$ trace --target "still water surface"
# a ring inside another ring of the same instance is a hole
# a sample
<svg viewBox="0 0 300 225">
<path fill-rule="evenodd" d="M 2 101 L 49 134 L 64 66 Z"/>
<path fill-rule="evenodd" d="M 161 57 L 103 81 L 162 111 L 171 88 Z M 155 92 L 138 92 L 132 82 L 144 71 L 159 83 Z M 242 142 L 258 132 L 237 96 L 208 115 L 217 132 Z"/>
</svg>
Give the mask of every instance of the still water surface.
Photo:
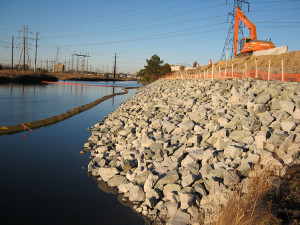
<svg viewBox="0 0 300 225">
<path fill-rule="evenodd" d="M 122 205 L 118 200 L 116 195 L 106 193 L 98 188 L 97 184 L 87 173 L 87 166 L 90 159 L 88 154 L 80 155 L 79 152 L 91 134 L 87 129 L 115 109 L 126 99 L 134 94 L 136 90 L 130 90 L 129 94 L 117 96 L 102 103 L 91 109 L 56 124 L 40 128 L 35 130 L 22 141 L 25 132 L 12 135 L 0 136 L 0 214 L 1 224 L 29 224 L 33 225 L 50 224 L 78 225 L 127 224 L 144 224 L 143 220 L 128 207 Z M 89 86 L 45 85 L 28 85 L 6 84 L 0 86 L 0 126 L 8 125 L 37 120 L 63 113 L 70 109 L 89 103 L 105 95 L 123 91 L 119 88 L 93 87 Z M 138 86 L 133 82 L 120 82 L 115 85 Z M 114 83 L 88 82 L 76 82 L 78 83 L 111 85 Z"/>
</svg>

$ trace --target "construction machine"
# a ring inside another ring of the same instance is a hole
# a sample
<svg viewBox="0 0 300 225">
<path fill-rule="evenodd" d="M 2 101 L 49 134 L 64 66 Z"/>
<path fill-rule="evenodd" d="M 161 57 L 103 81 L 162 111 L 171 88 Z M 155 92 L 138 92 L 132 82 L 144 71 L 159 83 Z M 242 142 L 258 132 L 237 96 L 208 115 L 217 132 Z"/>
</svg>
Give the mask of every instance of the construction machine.
<svg viewBox="0 0 300 225">
<path fill-rule="evenodd" d="M 235 16 L 234 37 L 234 55 L 235 57 L 237 52 L 238 38 L 239 24 L 239 20 L 241 20 L 244 24 L 250 31 L 250 36 L 252 37 L 244 37 L 242 40 L 241 45 L 241 49 L 239 54 L 246 53 L 251 53 L 255 51 L 265 50 L 275 48 L 275 44 L 274 44 L 270 41 L 257 40 L 257 37 L 256 26 L 247 18 L 239 7 L 237 7 L 236 10 Z"/>
</svg>

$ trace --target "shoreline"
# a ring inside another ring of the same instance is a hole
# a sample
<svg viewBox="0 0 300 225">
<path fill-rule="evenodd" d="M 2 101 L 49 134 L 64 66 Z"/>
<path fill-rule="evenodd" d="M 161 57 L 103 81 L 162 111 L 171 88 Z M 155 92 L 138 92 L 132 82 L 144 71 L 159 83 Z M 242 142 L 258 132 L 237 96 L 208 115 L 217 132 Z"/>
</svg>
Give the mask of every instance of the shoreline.
<svg viewBox="0 0 300 225">
<path fill-rule="evenodd" d="M 124 195 L 123 200 L 132 202 L 134 210 L 152 221 L 161 222 L 169 224 L 186 224 L 190 221 L 194 224 L 208 224 L 217 220 L 216 215 L 229 199 L 230 186 L 237 182 L 243 184 L 243 194 L 247 194 L 247 186 L 249 182 L 249 175 L 254 165 L 259 165 L 265 168 L 278 167 L 282 177 L 287 166 L 299 162 L 300 134 L 300 84 L 248 79 L 242 80 L 159 80 L 147 86 L 140 88 L 135 95 L 121 104 L 117 110 L 109 114 L 105 120 L 96 124 L 91 128 L 92 134 L 84 147 L 91 154 L 92 160 L 88 166 L 88 171 L 100 181 L 104 181 L 111 187 Z"/>
<path fill-rule="evenodd" d="M 58 81 L 58 78 L 54 77 L 54 76 L 41 73 L 26 73 L 22 74 L 0 74 L 0 84 L 14 83 L 25 84 L 42 84 L 42 81 Z"/>
<path fill-rule="evenodd" d="M 45 73 L 36 72 L 36 73 L 32 71 L 24 71 L 26 72 L 18 71 L 13 72 L 11 71 L 1 71 L 0 69 L 0 84 L 7 83 L 33 84 L 41 84 L 43 80 L 44 81 L 72 80 L 75 81 L 102 81 L 106 82 L 115 81 L 137 81 L 136 79 L 120 78 L 112 79 L 114 78 L 106 78 L 103 76 L 88 75 L 68 74 Z"/>
</svg>

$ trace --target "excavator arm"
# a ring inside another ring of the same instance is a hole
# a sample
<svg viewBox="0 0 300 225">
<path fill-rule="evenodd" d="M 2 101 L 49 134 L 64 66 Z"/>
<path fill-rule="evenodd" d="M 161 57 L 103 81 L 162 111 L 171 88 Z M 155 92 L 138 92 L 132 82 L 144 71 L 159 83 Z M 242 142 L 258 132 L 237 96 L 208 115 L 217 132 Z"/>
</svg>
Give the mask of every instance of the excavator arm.
<svg viewBox="0 0 300 225">
<path fill-rule="evenodd" d="M 235 18 L 234 35 L 234 55 L 236 55 L 238 42 L 238 38 L 239 24 L 239 20 L 241 20 L 244 24 L 250 31 L 250 35 L 252 40 L 257 40 L 257 36 L 256 27 L 244 14 L 240 9 L 238 6 L 236 9 Z"/>
</svg>

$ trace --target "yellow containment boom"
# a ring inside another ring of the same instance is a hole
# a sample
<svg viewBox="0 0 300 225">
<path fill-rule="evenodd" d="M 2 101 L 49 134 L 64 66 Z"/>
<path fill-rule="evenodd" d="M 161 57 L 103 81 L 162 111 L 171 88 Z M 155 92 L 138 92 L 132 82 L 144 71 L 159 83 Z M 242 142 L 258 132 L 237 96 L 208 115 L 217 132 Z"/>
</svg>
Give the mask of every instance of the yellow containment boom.
<svg viewBox="0 0 300 225">
<path fill-rule="evenodd" d="M 69 110 L 65 113 L 48 118 L 36 121 L 19 124 L 8 126 L 0 127 L 0 135 L 3 135 L 16 133 L 28 130 L 29 129 L 35 129 L 44 126 L 50 125 L 66 119 L 89 109 L 115 96 L 120 95 L 126 94 L 128 93 L 128 89 L 134 89 L 138 87 L 125 87 L 127 88 L 123 88 L 124 92 L 115 93 L 110 95 L 107 95 L 103 97 L 98 99 L 95 101 L 85 105 Z"/>
</svg>

